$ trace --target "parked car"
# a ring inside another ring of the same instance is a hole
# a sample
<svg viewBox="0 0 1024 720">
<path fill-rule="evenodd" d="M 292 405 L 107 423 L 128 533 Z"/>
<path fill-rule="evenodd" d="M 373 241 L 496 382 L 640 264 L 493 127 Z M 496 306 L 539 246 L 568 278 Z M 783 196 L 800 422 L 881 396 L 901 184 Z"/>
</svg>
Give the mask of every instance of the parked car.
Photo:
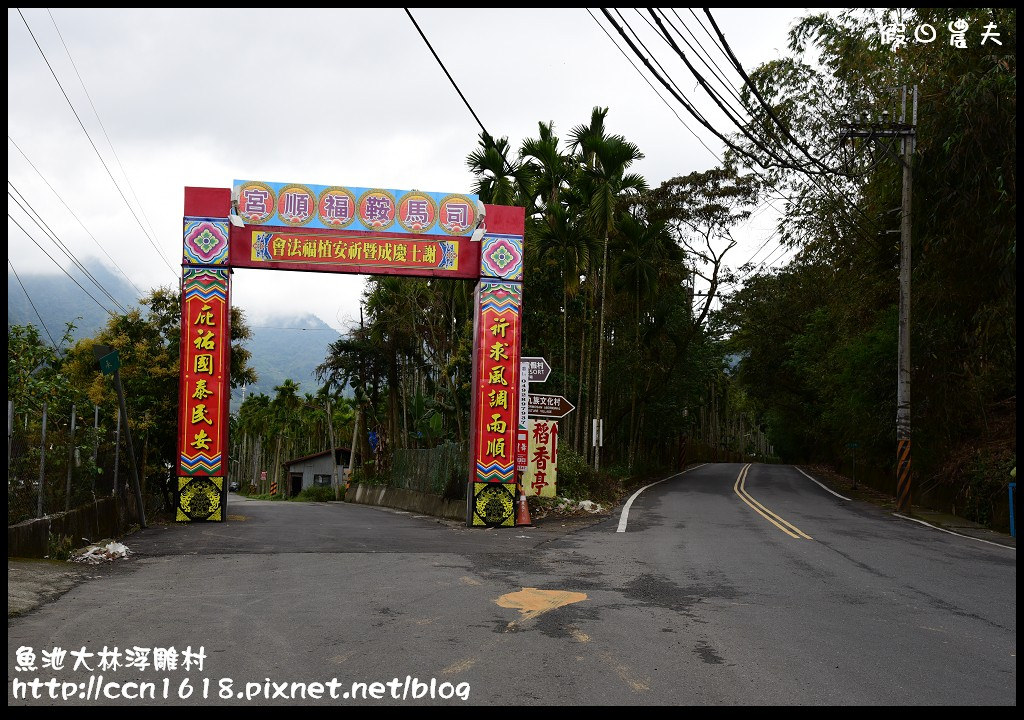
<svg viewBox="0 0 1024 720">
<path fill-rule="evenodd" d="M 232 481 L 229 485 L 229 490 L 233 492 L 237 492 L 239 489 L 239 485 L 238 481 Z"/>
</svg>

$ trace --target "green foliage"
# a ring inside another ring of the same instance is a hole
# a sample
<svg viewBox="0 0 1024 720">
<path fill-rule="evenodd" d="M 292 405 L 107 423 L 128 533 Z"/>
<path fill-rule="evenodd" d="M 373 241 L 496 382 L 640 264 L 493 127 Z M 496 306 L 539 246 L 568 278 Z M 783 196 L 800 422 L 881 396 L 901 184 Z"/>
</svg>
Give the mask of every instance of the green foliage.
<svg viewBox="0 0 1024 720">
<path fill-rule="evenodd" d="M 74 393 L 63 367 L 64 360 L 60 348 L 70 344 L 75 325 L 68 322 L 59 347 L 54 347 L 43 339 L 35 325 L 11 325 L 8 329 L 8 400 L 14 403 L 14 414 L 40 408 L 43 402 L 68 404 Z"/>
<path fill-rule="evenodd" d="M 82 451 L 91 447 L 92 430 L 83 428 L 83 411 L 88 405 L 88 399 L 70 371 L 67 348 L 71 343 L 75 325 L 69 322 L 57 347 L 51 346 L 34 325 L 11 325 L 8 329 L 8 398 L 12 405 L 14 419 L 10 440 L 11 451 L 8 472 L 8 521 L 13 524 L 36 516 L 39 505 L 40 464 L 44 466 L 42 510 L 44 514 L 62 510 L 68 502 L 72 508 L 90 498 L 89 490 L 94 471 L 91 458 L 71 467 L 71 493 L 67 493 L 68 458 L 71 441 L 70 425 L 72 406 L 76 409 L 77 420 L 74 447 Z M 42 423 L 44 405 L 46 410 L 46 444 L 42 447 Z"/>
<path fill-rule="evenodd" d="M 94 337 L 81 339 L 69 349 L 63 367 L 71 383 L 88 397 L 81 405 L 100 405 L 105 433 L 109 436 L 118 412 L 118 400 L 111 376 L 99 372 L 93 350 L 96 345 L 108 345 L 118 351 L 121 364 L 120 375 L 136 457 L 140 467 L 140 481 L 146 489 L 145 501 L 151 513 L 173 509 L 174 473 L 178 458 L 177 440 L 179 387 L 181 302 L 180 291 L 157 287 L 141 300 L 142 309 L 134 308 L 123 314 L 112 315 L 105 326 Z M 237 387 L 254 379 L 243 343 L 251 335 L 241 310 L 232 307 L 231 338 L 231 385 Z M 124 478 L 130 472 L 127 459 L 122 455 L 121 471 Z"/>
<path fill-rule="evenodd" d="M 312 486 L 304 489 L 297 495 L 289 499 L 293 501 L 308 502 L 327 502 L 336 500 L 335 491 L 334 487 L 318 486 Z"/>
<path fill-rule="evenodd" d="M 748 217 L 759 192 L 753 179 L 727 167 L 678 177 L 653 190 L 631 168 L 643 155 L 639 147 L 611 130 L 607 108 L 594 107 L 588 122 L 572 127 L 564 145 L 551 123 L 538 123 L 538 136 L 524 140 L 517 153 L 506 140 L 482 135 L 466 163 L 477 179 L 474 188 L 486 203 L 525 207 L 522 356 L 546 356 L 553 370 L 543 392 L 564 395 L 577 409 L 559 423 L 559 475 L 567 491 L 580 497 L 612 496 L 621 489 L 621 480 L 674 463 L 680 439 L 694 424 L 687 409 L 697 407 L 708 383 L 721 366 L 721 351 L 708 331 L 709 314 L 720 287 L 730 276 L 724 261 L 733 227 Z M 359 328 L 332 344 L 317 377 L 329 387 L 352 387 L 361 423 L 356 449 L 362 459 L 374 458 L 352 477 L 355 482 L 388 483 L 399 451 L 466 442 L 470 432 L 474 298 L 470 284 L 455 280 L 378 277 L 368 281 Z M 591 472 L 590 417 L 604 416 L 603 474 Z M 699 299 L 694 297 L 695 266 L 708 264 L 711 293 Z M 366 439 L 371 431 L 383 440 L 382 450 L 373 454 Z"/>
<path fill-rule="evenodd" d="M 736 377 L 785 460 L 837 460 L 848 441 L 859 442 L 858 457 L 887 475 L 895 454 L 898 234 L 902 171 L 893 148 L 878 139 L 837 152 L 835 141 L 842 127 L 864 110 L 876 117 L 884 110 L 899 117 L 899 86 L 918 84 L 917 143 L 913 163 L 911 322 L 912 400 L 915 472 L 960 493 L 959 507 L 980 518 L 992 492 L 984 479 L 999 474 L 983 460 L 960 492 L 945 469 L 950 458 L 977 444 L 1015 442 L 1015 420 L 997 430 L 986 421 L 995 409 L 1015 400 L 1015 244 L 1016 222 L 1015 8 L 855 9 L 806 17 L 791 31 L 791 56 L 763 65 L 751 75 L 788 128 L 820 158 L 842 162 L 849 175 L 824 181 L 774 166 L 770 178 L 791 188 L 794 196 L 779 227 L 784 240 L 800 250 L 786 269 L 750 277 L 726 304 L 718 320 L 729 336 L 728 347 L 743 357 Z M 910 28 L 927 23 L 939 29 L 962 17 L 972 29 L 995 23 L 1003 44 L 981 44 L 977 36 L 964 48 L 911 42 L 897 51 L 879 44 L 878 26 L 898 20 Z M 761 110 L 755 122 L 772 123 Z"/>
<path fill-rule="evenodd" d="M 375 464 L 371 461 L 366 463 L 359 467 L 353 469 L 350 482 L 354 484 L 373 486 L 387 485 L 390 477 L 376 472 Z"/>
<path fill-rule="evenodd" d="M 47 555 L 48 559 L 65 561 L 70 558 L 75 548 L 75 545 L 71 536 L 50 534 L 48 537 L 48 548 Z"/>
<path fill-rule="evenodd" d="M 557 492 L 559 496 L 575 499 L 585 499 L 589 497 L 591 482 L 594 474 L 592 469 L 586 461 L 584 457 L 569 447 L 559 448 L 558 461 Z"/>
<path fill-rule="evenodd" d="M 961 478 L 955 501 L 955 510 L 964 518 L 983 524 L 992 523 L 995 504 L 1000 503 L 1008 496 L 1008 483 L 1016 464 L 1015 455 L 1007 456 L 979 450 L 975 453 Z"/>
</svg>

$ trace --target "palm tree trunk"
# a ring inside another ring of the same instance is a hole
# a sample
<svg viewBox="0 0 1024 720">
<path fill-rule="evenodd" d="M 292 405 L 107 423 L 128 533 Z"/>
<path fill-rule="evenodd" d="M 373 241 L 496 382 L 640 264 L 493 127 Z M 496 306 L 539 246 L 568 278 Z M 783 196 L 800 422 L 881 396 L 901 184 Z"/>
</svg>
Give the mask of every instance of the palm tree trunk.
<svg viewBox="0 0 1024 720">
<path fill-rule="evenodd" d="M 402 411 L 403 439 L 402 447 L 409 448 L 408 416 L 407 407 L 408 385 L 407 381 L 408 373 L 408 361 L 404 360 L 400 369 L 400 373 L 402 401 Z"/>
<path fill-rule="evenodd" d="M 584 441 L 583 454 L 589 464 L 593 456 L 593 438 L 591 437 L 593 429 L 591 419 L 594 414 L 594 399 L 591 391 L 592 377 L 594 369 L 593 356 L 594 355 L 592 346 L 596 333 L 590 333 L 587 339 L 587 347 L 584 390 L 583 396 L 586 409 L 583 417 L 584 425 L 583 431 Z"/>
<path fill-rule="evenodd" d="M 332 484 L 334 485 L 335 497 L 336 501 L 340 499 L 340 486 L 337 468 L 337 460 L 334 454 L 334 450 L 336 446 L 333 429 L 332 412 L 330 400 L 328 398 L 327 405 L 327 417 L 330 440 L 330 445 L 332 461 Z"/>
<path fill-rule="evenodd" d="M 257 494 L 262 494 L 264 491 L 261 480 L 261 476 L 259 472 L 262 450 L 262 435 L 258 435 L 253 448 L 253 473 L 251 485 L 257 488 Z"/>
<path fill-rule="evenodd" d="M 636 442 L 635 426 L 636 396 L 637 398 L 636 387 L 637 374 L 633 372 L 631 380 L 631 398 L 630 421 L 630 440 L 628 452 L 628 466 L 630 473 L 633 467 Z M 634 358 L 639 358 L 640 346 L 639 340 L 640 320 L 640 305 L 639 278 L 636 282 L 635 342 Z"/>
<path fill-rule="evenodd" d="M 563 372 L 563 376 L 561 392 L 565 396 L 567 389 L 567 375 L 569 370 L 567 352 L 567 320 L 568 308 L 567 299 L 568 293 L 563 279 L 563 346 L 562 358 Z"/>
<path fill-rule="evenodd" d="M 577 371 L 578 375 L 578 387 L 576 407 L 580 413 L 576 420 L 574 444 L 577 451 L 582 455 L 586 455 L 586 450 L 581 444 L 581 436 L 583 428 L 587 421 L 587 417 L 583 410 L 583 389 L 585 376 L 584 369 L 584 365 L 586 342 L 586 329 L 587 325 L 586 310 L 586 305 L 584 304 L 582 320 L 580 326 L 581 330 L 580 351 L 580 360 Z"/>
<path fill-rule="evenodd" d="M 277 483 L 277 488 L 280 493 L 282 487 L 282 483 L 278 482 L 279 478 L 280 464 L 280 457 L 282 434 L 278 434 L 274 465 L 274 483 Z"/>
<path fill-rule="evenodd" d="M 606 232 L 604 237 L 601 285 L 601 296 L 598 347 L 598 359 L 597 378 L 596 401 L 595 405 L 596 415 L 600 423 L 601 413 L 601 406 L 604 336 L 605 301 L 607 266 L 608 242 L 608 236 Z M 595 444 L 594 461 L 595 472 L 600 470 L 600 446 Z"/>
</svg>

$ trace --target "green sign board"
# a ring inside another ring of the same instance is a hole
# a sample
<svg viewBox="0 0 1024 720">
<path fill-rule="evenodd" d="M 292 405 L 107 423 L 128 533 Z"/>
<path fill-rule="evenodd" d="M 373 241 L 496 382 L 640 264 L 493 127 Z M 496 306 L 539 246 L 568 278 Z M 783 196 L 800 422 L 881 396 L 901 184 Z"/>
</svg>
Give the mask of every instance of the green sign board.
<svg viewBox="0 0 1024 720">
<path fill-rule="evenodd" d="M 115 350 L 100 358 L 99 361 L 100 368 L 103 374 L 113 374 L 119 369 L 120 365 L 119 355 L 118 351 Z"/>
</svg>

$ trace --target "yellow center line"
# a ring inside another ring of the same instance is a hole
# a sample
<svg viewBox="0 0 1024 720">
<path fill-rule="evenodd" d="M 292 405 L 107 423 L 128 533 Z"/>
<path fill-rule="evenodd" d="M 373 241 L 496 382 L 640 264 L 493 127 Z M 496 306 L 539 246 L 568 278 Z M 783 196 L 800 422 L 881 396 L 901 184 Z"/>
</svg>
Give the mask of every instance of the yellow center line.
<svg viewBox="0 0 1024 720">
<path fill-rule="evenodd" d="M 740 488 L 744 495 L 766 513 L 779 522 L 798 535 L 807 539 L 812 539 L 801 531 L 794 525 L 783 518 L 766 507 L 750 495 L 745 486 L 745 482 L 749 473 L 750 464 L 748 464 L 741 483 Z"/>
<path fill-rule="evenodd" d="M 808 539 L 812 538 L 761 504 L 748 493 L 745 487 L 745 481 L 751 464 L 747 463 L 741 470 L 734 485 L 734 491 L 738 497 L 756 512 L 789 536 L 797 539 L 801 538 Z"/>
</svg>

